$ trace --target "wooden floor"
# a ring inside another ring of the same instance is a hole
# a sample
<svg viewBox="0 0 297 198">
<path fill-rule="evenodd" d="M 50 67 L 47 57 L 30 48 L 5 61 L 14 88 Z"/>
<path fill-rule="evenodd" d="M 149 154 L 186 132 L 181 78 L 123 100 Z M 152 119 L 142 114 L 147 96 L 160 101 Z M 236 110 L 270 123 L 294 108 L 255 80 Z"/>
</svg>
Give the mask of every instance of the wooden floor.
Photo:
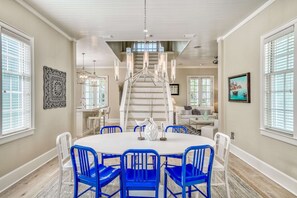
<svg viewBox="0 0 297 198">
<path fill-rule="evenodd" d="M 295 196 L 259 172 L 254 169 L 250 166 L 232 154 L 230 154 L 229 163 L 229 168 L 241 177 L 240 178 L 246 182 L 258 193 L 263 197 L 280 198 L 291 198 L 295 197 Z M 49 181 L 58 170 L 58 162 L 57 158 L 55 158 L 42 167 L 25 178 L 5 191 L 0 194 L 0 198 L 12 198 L 25 197 L 31 198 L 35 197 L 38 192 L 46 186 Z"/>
</svg>

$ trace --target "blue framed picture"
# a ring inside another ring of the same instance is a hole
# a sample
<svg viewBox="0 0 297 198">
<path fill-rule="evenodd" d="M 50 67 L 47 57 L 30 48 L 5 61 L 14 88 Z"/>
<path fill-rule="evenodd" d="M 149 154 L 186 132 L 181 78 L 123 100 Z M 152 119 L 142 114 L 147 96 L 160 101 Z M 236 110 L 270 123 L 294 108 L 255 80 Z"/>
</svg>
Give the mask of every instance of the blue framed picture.
<svg viewBox="0 0 297 198">
<path fill-rule="evenodd" d="M 232 102 L 241 102 L 250 103 L 250 73 L 244 73 L 246 74 L 242 74 L 234 76 L 228 78 L 228 83 L 229 101 Z"/>
</svg>

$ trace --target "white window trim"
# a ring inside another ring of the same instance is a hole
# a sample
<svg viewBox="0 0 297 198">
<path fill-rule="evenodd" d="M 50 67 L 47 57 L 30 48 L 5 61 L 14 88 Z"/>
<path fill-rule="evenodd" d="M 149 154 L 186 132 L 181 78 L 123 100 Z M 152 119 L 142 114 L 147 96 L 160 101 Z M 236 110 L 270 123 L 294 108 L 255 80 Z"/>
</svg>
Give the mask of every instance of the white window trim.
<svg viewBox="0 0 297 198">
<path fill-rule="evenodd" d="M 212 80 L 213 85 L 212 86 L 212 90 L 213 102 L 212 100 L 213 105 L 208 107 L 202 106 L 198 106 L 199 109 L 208 109 L 210 108 L 213 112 L 214 110 L 214 76 L 212 75 L 196 75 L 192 76 L 187 76 L 187 105 L 191 104 L 190 103 L 190 96 L 189 81 L 190 78 L 201 78 L 205 77 L 213 79 Z"/>
<path fill-rule="evenodd" d="M 22 138 L 29 136 L 34 134 L 35 128 L 35 80 L 34 75 L 35 77 L 34 62 L 34 38 L 29 36 L 21 31 L 0 21 L 0 36 L 1 34 L 1 29 L 4 28 L 25 38 L 29 40 L 30 41 L 31 51 L 31 128 L 14 132 L 6 135 L 1 135 L 0 133 L 0 145 L 16 140 Z M 0 105 L 0 120 L 2 120 L 2 105 Z M 0 82 L 2 82 L 2 69 L 0 69 Z M 2 66 L 2 56 L 0 56 L 0 62 Z M 2 103 L 2 97 L 0 97 L 0 103 Z M 1 55 L 2 48 L 0 47 L 0 53 Z M 2 46 L 1 42 L 1 38 L 0 40 L 0 45 L 1 47 Z M 0 87 L 0 91 L 2 92 L 2 87 Z"/>
<path fill-rule="evenodd" d="M 294 19 L 288 23 L 262 36 L 261 35 L 260 44 L 260 86 L 260 131 L 261 135 L 262 135 L 284 142 L 293 145 L 297 146 L 297 88 L 295 85 L 294 88 L 294 125 L 293 136 L 291 135 L 287 135 L 284 133 L 264 128 L 264 110 L 265 104 L 264 97 L 265 99 L 264 86 L 265 79 L 264 76 L 265 72 L 264 61 L 264 40 L 269 37 L 290 27 L 290 26 L 294 26 L 294 31 L 295 37 L 294 42 L 295 46 L 294 61 L 294 84 L 296 84 L 297 78 L 297 19 Z"/>
</svg>

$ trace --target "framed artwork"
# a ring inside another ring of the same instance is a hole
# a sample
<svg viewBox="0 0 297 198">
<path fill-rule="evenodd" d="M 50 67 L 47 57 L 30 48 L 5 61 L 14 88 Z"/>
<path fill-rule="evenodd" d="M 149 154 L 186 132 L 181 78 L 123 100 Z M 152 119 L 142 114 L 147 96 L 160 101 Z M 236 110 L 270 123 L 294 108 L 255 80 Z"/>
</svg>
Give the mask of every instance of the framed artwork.
<svg viewBox="0 0 297 198">
<path fill-rule="evenodd" d="M 64 72 L 45 66 L 43 68 L 43 88 L 44 92 L 43 101 L 43 109 L 48 109 L 66 107 L 66 72 Z"/>
<path fill-rule="evenodd" d="M 250 73 L 244 73 L 246 74 L 242 74 L 234 76 L 228 78 L 228 83 L 229 101 L 232 102 L 239 102 L 250 103 Z"/>
<path fill-rule="evenodd" d="M 171 95 L 179 95 L 179 84 L 170 84 L 170 87 Z"/>
</svg>

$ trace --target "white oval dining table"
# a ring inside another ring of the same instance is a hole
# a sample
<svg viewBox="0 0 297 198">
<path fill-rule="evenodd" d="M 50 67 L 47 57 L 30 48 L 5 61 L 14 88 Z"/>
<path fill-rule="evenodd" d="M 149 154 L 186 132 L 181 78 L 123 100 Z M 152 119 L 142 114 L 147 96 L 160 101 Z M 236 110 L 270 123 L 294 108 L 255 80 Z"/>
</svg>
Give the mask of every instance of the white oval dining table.
<svg viewBox="0 0 297 198">
<path fill-rule="evenodd" d="M 207 145 L 214 146 L 215 144 L 214 140 L 204 137 L 196 135 L 185 134 L 179 133 L 175 133 L 167 132 L 166 135 L 167 141 L 159 141 L 161 134 L 160 132 L 157 141 L 142 140 L 138 140 L 139 133 L 131 132 L 124 132 L 120 133 L 116 133 L 95 135 L 84 137 L 79 139 L 74 142 L 75 145 L 79 145 L 86 146 L 93 148 L 96 152 L 100 153 L 115 154 L 123 154 L 126 150 L 131 149 L 153 149 L 157 151 L 161 155 L 176 154 L 180 154 L 184 152 L 187 147 L 198 145 Z"/>
</svg>

